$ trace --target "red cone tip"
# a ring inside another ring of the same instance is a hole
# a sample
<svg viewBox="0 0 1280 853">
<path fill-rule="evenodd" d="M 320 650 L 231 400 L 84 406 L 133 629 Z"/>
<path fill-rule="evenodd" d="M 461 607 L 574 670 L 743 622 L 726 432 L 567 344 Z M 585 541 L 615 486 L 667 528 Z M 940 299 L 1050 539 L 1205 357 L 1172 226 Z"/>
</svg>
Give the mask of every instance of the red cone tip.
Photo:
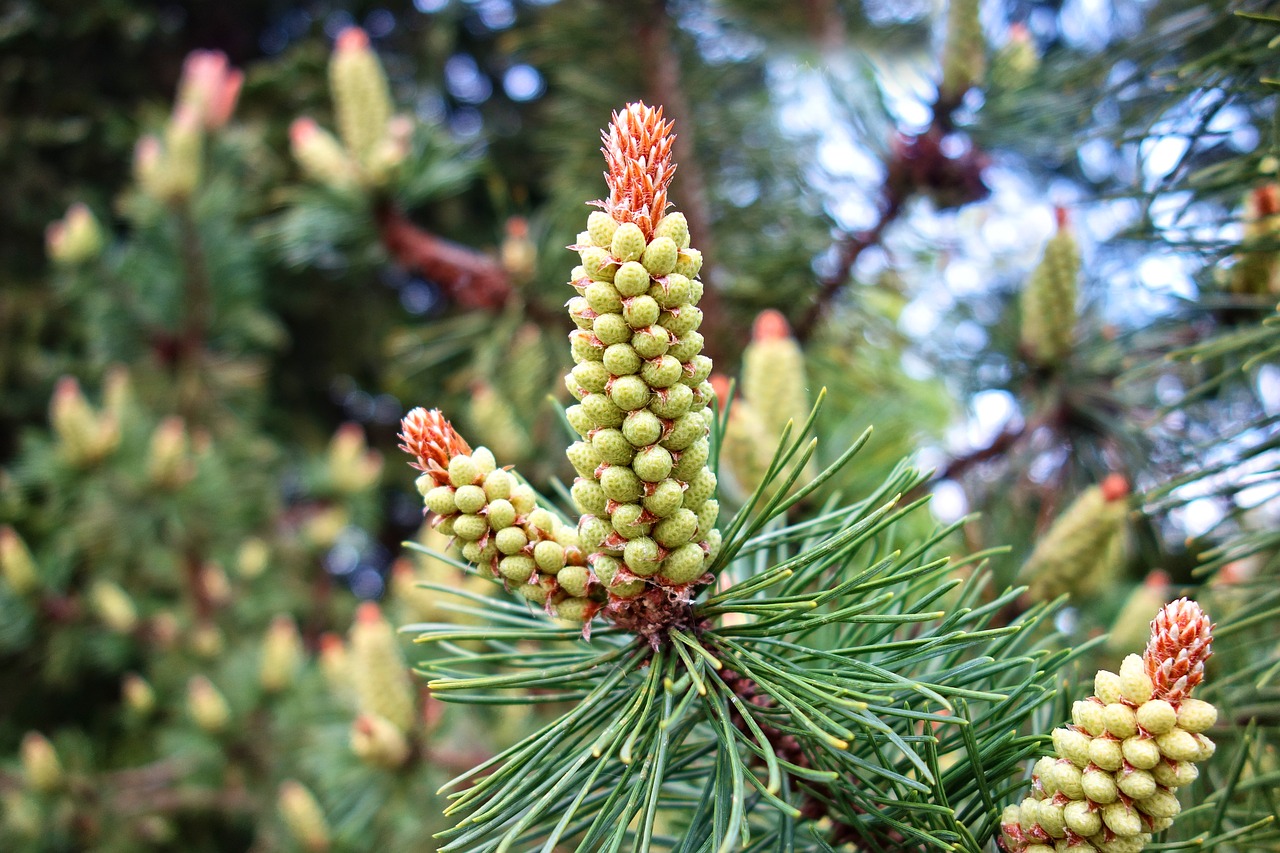
<svg viewBox="0 0 1280 853">
<path fill-rule="evenodd" d="M 318 126 L 314 119 L 307 117 L 299 117 L 291 123 L 289 131 L 290 140 L 295 144 L 304 142 L 318 131 Z"/>
<path fill-rule="evenodd" d="M 529 228 L 527 219 L 520 216 L 511 216 L 506 221 L 505 226 L 505 230 L 508 236 L 515 238 L 523 238 L 528 236 Z"/>
<path fill-rule="evenodd" d="M 363 50 L 369 48 L 369 39 L 367 33 L 359 27 L 348 27 L 339 34 L 336 40 L 335 49 L 341 51 Z"/>
<path fill-rule="evenodd" d="M 709 378 L 718 400 L 719 404 L 722 409 L 728 404 L 728 397 L 730 389 L 730 380 L 726 377 L 720 374 L 713 374 Z"/>
<path fill-rule="evenodd" d="M 1104 478 L 1100 486 L 1105 501 L 1110 502 L 1127 497 L 1129 493 L 1129 485 L 1125 477 L 1117 473 L 1113 473 Z"/>
<path fill-rule="evenodd" d="M 1212 633 L 1213 625 L 1198 603 L 1185 597 L 1164 606 L 1151 623 L 1151 637 L 1144 654 L 1144 663 L 1147 674 L 1152 679 L 1155 697 L 1175 702 L 1187 696 L 1204 678 L 1204 662 L 1212 655 Z"/>
<path fill-rule="evenodd" d="M 1267 184 L 1253 190 L 1252 197 L 1256 215 L 1259 218 L 1271 216 L 1280 213 L 1280 189 L 1274 184 Z"/>
<path fill-rule="evenodd" d="M 415 468 L 431 475 L 438 485 L 448 481 L 448 464 L 453 457 L 471 453 L 471 448 L 452 426 L 439 410 L 426 410 L 418 406 L 403 417 L 400 448 L 415 457 L 416 461 L 410 465 Z"/>
<path fill-rule="evenodd" d="M 365 601 L 360 604 L 357 610 L 356 617 L 356 622 L 365 626 L 380 623 L 383 619 L 379 605 L 375 602 L 371 601 Z"/>
<path fill-rule="evenodd" d="M 752 338 L 754 342 L 785 339 L 791 337 L 791 330 L 788 322 L 782 313 L 773 309 L 766 309 L 757 316 L 753 324 Z"/>
<path fill-rule="evenodd" d="M 1056 224 L 1058 229 L 1062 230 L 1070 227 L 1070 217 L 1068 209 L 1062 206 L 1056 206 L 1054 210 Z"/>
<path fill-rule="evenodd" d="M 605 176 L 610 192 L 608 200 L 598 203 L 619 223 L 632 222 L 639 226 L 646 238 L 651 237 L 654 227 L 668 206 L 667 190 L 676 169 L 670 154 L 675 136 L 671 132 L 672 122 L 662 120 L 662 107 L 654 109 L 637 102 L 614 114 L 609 128 L 602 132 L 603 152 L 608 167 Z"/>
</svg>

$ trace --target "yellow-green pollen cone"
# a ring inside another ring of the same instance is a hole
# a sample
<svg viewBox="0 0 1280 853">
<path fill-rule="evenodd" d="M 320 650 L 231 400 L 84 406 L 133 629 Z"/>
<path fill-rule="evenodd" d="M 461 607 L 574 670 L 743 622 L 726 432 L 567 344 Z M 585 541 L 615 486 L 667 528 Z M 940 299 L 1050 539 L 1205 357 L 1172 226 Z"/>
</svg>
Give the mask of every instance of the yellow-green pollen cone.
<svg viewBox="0 0 1280 853">
<path fill-rule="evenodd" d="M 576 401 L 565 415 L 580 437 L 566 451 L 578 476 L 570 492 L 581 516 L 575 527 L 537 504 L 532 490 L 497 464 L 487 448 L 472 450 L 438 411 L 414 410 L 402 421 L 402 445 L 422 473 L 417 485 L 437 529 L 461 543 L 464 559 L 489 569 L 520 594 L 566 622 L 587 623 L 597 614 L 658 644 L 668 628 L 692 621 L 690 602 L 697 587 L 712 580 L 707 570 L 720 549 L 716 477 L 708 466 L 712 362 L 702 354 L 700 254 L 691 247 L 687 221 L 681 213 L 668 210 L 667 189 L 673 174 L 671 125 L 659 110 L 635 103 L 616 114 L 603 136 L 609 195 L 590 216 L 574 247 L 582 263 L 573 270 L 570 285 L 577 291 L 567 304 L 575 328 L 569 336 L 574 365 L 564 383 Z"/>
<path fill-rule="evenodd" d="M 1204 662 L 1211 654 L 1212 624 L 1197 603 L 1184 598 L 1163 607 L 1151 624 L 1150 640 L 1143 656 L 1126 656 L 1118 672 L 1100 671 L 1095 678 L 1094 695 L 1073 704 L 1071 724 L 1053 731 L 1054 756 L 1043 757 L 1035 764 L 1032 791 L 1019 804 L 1006 807 L 1001 818 L 1001 847 L 1010 853 L 1048 853 L 1065 848 L 1075 853 L 1137 853 L 1159 832 L 1169 827 L 1182 808 L 1175 791 L 1198 778 L 1197 764 L 1214 755 L 1214 743 L 1202 733 L 1217 721 L 1216 707 L 1189 695 L 1204 677 Z"/>
<path fill-rule="evenodd" d="M 711 581 L 706 570 L 720 546 L 715 476 L 707 466 L 712 364 L 702 351 L 699 271 L 702 257 L 691 245 L 687 221 L 680 212 L 668 209 L 667 188 L 673 175 L 671 122 L 662 120 L 662 110 L 634 103 L 617 113 L 602 137 L 610 194 L 589 217 L 574 249 L 582 260 L 570 283 L 577 293 L 567 304 L 576 329 L 570 336 L 575 367 L 564 379 L 576 402 L 565 413 L 580 437 L 566 452 L 578 475 L 572 494 L 582 516 L 577 530 L 595 582 L 607 592 L 606 613 L 620 623 L 647 633 L 690 600 L 697 585 Z"/>
</svg>

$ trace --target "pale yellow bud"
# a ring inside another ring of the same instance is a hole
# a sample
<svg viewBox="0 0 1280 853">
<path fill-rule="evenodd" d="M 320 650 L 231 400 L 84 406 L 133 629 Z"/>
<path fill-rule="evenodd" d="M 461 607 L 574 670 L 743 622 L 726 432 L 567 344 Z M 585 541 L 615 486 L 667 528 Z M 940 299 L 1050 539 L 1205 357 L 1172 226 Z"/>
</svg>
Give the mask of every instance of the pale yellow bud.
<svg viewBox="0 0 1280 853">
<path fill-rule="evenodd" d="M 1064 805 L 1064 821 L 1069 829 L 1079 835 L 1086 837 L 1093 835 L 1100 831 L 1102 827 L 1102 822 L 1100 814 L 1090 806 L 1089 802 L 1082 799 L 1077 798 Z"/>
<path fill-rule="evenodd" d="M 1132 654 L 1125 657 L 1120 668 L 1120 685 L 1122 697 L 1129 702 L 1139 706 L 1152 698 L 1153 686 L 1151 679 L 1146 673 L 1143 659 L 1138 655 Z"/>
<path fill-rule="evenodd" d="M 1082 728 L 1095 737 L 1102 735 L 1107 729 L 1104 706 L 1097 702 L 1085 700 L 1073 702 L 1072 719 L 1074 724 Z"/>
<path fill-rule="evenodd" d="M 311 118 L 299 118 L 294 121 L 290 128 L 291 153 L 307 177 L 331 189 L 345 192 L 356 188 L 360 182 L 360 174 L 357 165 L 334 136 L 320 127 Z"/>
<path fill-rule="evenodd" d="M 1157 766 L 1161 759 L 1161 753 L 1155 741 L 1149 738 L 1138 736 L 1126 738 L 1122 743 L 1122 749 L 1125 760 L 1135 768 L 1149 770 Z"/>
<path fill-rule="evenodd" d="M 362 429 L 356 423 L 343 424 L 335 433 L 328 448 L 327 464 L 329 480 L 335 490 L 342 494 L 354 494 L 362 492 L 375 485 L 381 473 L 383 461 L 380 454 L 368 449 Z"/>
<path fill-rule="evenodd" d="M 101 415 L 92 408 L 84 396 L 77 381 L 71 377 L 63 377 L 56 385 L 50 408 L 50 422 L 59 441 L 61 451 L 70 463 L 77 466 L 86 466 L 98 463 L 117 448 L 120 438 L 118 423 L 111 415 Z"/>
<path fill-rule="evenodd" d="M 92 611 L 107 628 L 114 632 L 124 634 L 130 633 L 137 627 L 138 621 L 137 611 L 132 599 L 125 590 L 113 582 L 102 580 L 94 581 L 89 592 L 89 600 Z"/>
<path fill-rule="evenodd" d="M 409 673 L 402 654 L 397 636 L 374 602 L 364 602 L 358 609 L 356 620 L 350 632 L 351 660 L 351 671 L 360 713 L 383 717 L 405 734 L 414 728 L 415 704 Z"/>
<path fill-rule="evenodd" d="M 1089 755 L 1091 762 L 1103 770 L 1112 771 L 1119 770 L 1123 764 L 1121 741 L 1100 737 L 1091 741 L 1089 748 Z"/>
<path fill-rule="evenodd" d="M 1105 670 L 1101 670 L 1095 675 L 1094 686 L 1094 693 L 1103 703 L 1108 705 L 1120 702 L 1121 698 L 1121 684 L 1118 674 Z"/>
<path fill-rule="evenodd" d="M 310 790 L 296 780 L 290 779 L 281 783 L 278 794 L 277 807 L 280 815 L 293 838 L 309 853 L 324 853 L 330 848 L 330 831 L 323 809 Z"/>
<path fill-rule="evenodd" d="M 351 747 L 354 753 L 363 760 L 375 766 L 393 769 L 403 765 L 410 753 L 410 748 L 402 730 L 394 724 L 377 714 L 363 713 L 354 721 L 351 733 Z"/>
<path fill-rule="evenodd" d="M 1200 761 L 1201 746 L 1194 735 L 1179 728 L 1175 728 L 1170 731 L 1156 737 L 1155 742 L 1160 752 L 1165 758 L 1175 761 Z"/>
<path fill-rule="evenodd" d="M 206 677 L 197 675 L 191 678 L 188 683 L 187 700 L 188 713 L 199 728 L 210 734 L 217 734 L 225 729 L 230 720 L 231 711 L 222 693 Z"/>
<path fill-rule="evenodd" d="M 34 791 L 44 793 L 52 792 L 62 786 L 64 779 L 62 766 L 54 747 L 44 735 L 37 732 L 31 731 L 24 736 L 20 748 L 21 762 L 28 787 Z"/>
<path fill-rule="evenodd" d="M 175 111 L 165 130 L 163 168 L 163 193 L 160 200 L 170 202 L 183 201 L 193 193 L 201 181 L 204 138 L 201 116 L 198 111 L 181 104 Z"/>
<path fill-rule="evenodd" d="M 125 705 L 132 713 L 140 717 L 149 715 L 155 707 L 156 698 L 153 688 L 142 676 L 136 673 L 127 673 L 122 680 L 122 698 Z"/>
<path fill-rule="evenodd" d="M 1180 813 L 1181 807 L 1175 795 L 1166 790 L 1157 790 L 1145 798 L 1137 798 L 1136 806 L 1142 812 L 1156 818 L 1172 818 Z"/>
<path fill-rule="evenodd" d="M 324 633 L 320 638 L 319 662 L 321 671 L 331 692 L 335 697 L 345 700 L 351 696 L 352 688 L 349 653 L 341 637 L 333 633 Z"/>
<path fill-rule="evenodd" d="M 335 114 L 341 137 L 346 148 L 361 165 L 367 167 L 375 149 L 386 135 L 392 112 L 392 104 L 388 82 L 379 60 L 370 47 L 367 33 L 353 26 L 342 32 L 338 37 L 330 63 L 329 76 Z"/>
<path fill-rule="evenodd" d="M 1138 721 L 1134 709 L 1127 705 L 1120 703 L 1113 703 L 1105 706 L 1104 714 L 1106 730 L 1112 735 L 1121 739 L 1130 737 L 1137 733 Z"/>
<path fill-rule="evenodd" d="M 1216 723 L 1218 714 L 1216 707 L 1210 703 L 1198 699 L 1188 698 L 1182 700 L 1178 706 L 1176 721 L 1178 727 L 1192 733 L 1199 733 L 1205 731 Z"/>
<path fill-rule="evenodd" d="M 1140 817 L 1134 809 L 1122 802 L 1113 802 L 1103 807 L 1102 812 L 1103 821 L 1112 832 L 1121 837 L 1138 836 L 1142 831 L 1142 822 Z"/>
<path fill-rule="evenodd" d="M 1149 733 L 1153 735 L 1159 735 L 1172 730 L 1177 722 L 1178 713 L 1168 701 L 1154 699 L 1144 703 L 1136 709 L 1136 717 L 1138 724 Z"/>
<path fill-rule="evenodd" d="M 195 465 L 190 456 L 189 442 L 183 418 L 175 416 L 164 418 L 152 433 L 147 464 L 148 477 L 152 483 L 160 489 L 171 490 L 179 489 L 195 476 Z"/>
<path fill-rule="evenodd" d="M 1113 775 L 1108 771 L 1090 768 L 1084 772 L 1082 778 L 1082 786 L 1086 798 L 1096 803 L 1105 804 L 1114 802 L 1118 797 L 1119 792 Z"/>
<path fill-rule="evenodd" d="M 268 629 L 262 647 L 262 656 L 259 671 L 259 683 L 266 692 L 273 693 L 280 692 L 293 684 L 298 669 L 302 662 L 304 652 L 300 635 L 292 617 L 283 614 L 275 616 Z"/>
<path fill-rule="evenodd" d="M 206 660 L 215 658 L 221 654 L 225 647 L 225 640 L 221 629 L 215 624 L 211 622 L 201 622 L 192 628 L 189 635 L 189 641 L 191 649 L 197 656 Z"/>
<path fill-rule="evenodd" d="M 40 584 L 36 564 L 26 544 L 14 528 L 4 524 L 0 529 L 0 573 L 13 592 L 20 596 L 24 596 L 36 590 Z"/>
<path fill-rule="evenodd" d="M 1056 754 L 1069 760 L 1078 767 L 1086 767 L 1089 763 L 1089 746 L 1091 740 L 1086 734 L 1063 728 L 1058 728 L 1051 733 Z"/>
<path fill-rule="evenodd" d="M 220 564 L 216 562 L 207 562 L 202 567 L 200 573 L 200 581 L 206 598 L 213 605 L 217 607 L 225 606 L 231 602 L 233 597 L 233 591 L 228 576 Z"/>
<path fill-rule="evenodd" d="M 245 580 L 252 580 L 262 575 L 268 565 L 270 558 L 270 548 L 266 541 L 258 537 L 251 537 L 243 542 L 238 550 L 235 563 L 237 574 Z"/>
<path fill-rule="evenodd" d="M 81 202 L 71 205 L 63 219 L 50 224 L 46 230 L 46 244 L 48 256 L 54 263 L 65 266 L 78 266 L 96 257 L 102 252 L 104 237 L 101 227 L 88 207 Z"/>
</svg>

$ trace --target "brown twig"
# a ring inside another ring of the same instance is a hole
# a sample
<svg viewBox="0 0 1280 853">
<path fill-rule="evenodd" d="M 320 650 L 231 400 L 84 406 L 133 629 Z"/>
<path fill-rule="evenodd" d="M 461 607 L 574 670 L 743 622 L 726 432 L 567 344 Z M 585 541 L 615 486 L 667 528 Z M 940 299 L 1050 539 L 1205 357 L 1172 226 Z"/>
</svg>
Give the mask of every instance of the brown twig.
<svg viewBox="0 0 1280 853">
<path fill-rule="evenodd" d="M 885 230 L 899 217 L 908 201 L 917 194 L 927 193 L 939 209 L 958 207 L 986 197 L 990 193 L 981 176 L 987 164 L 987 156 L 977 149 L 970 149 L 955 157 L 944 154 L 943 140 L 952 132 L 951 112 L 955 106 L 938 101 L 933 104 L 933 120 L 928 129 L 918 136 L 900 136 L 895 139 L 881 190 L 880 217 L 871 228 L 857 234 L 845 234 L 835 243 L 836 262 L 830 273 L 821 277 L 819 290 L 813 302 L 795 325 L 796 337 L 802 341 L 808 340 L 816 329 L 824 311 L 834 302 L 849 280 L 852 268 L 863 251 L 880 242 Z"/>
<path fill-rule="evenodd" d="M 452 300 L 463 307 L 496 310 L 502 308 L 512 296 L 513 288 L 509 275 L 497 260 L 481 252 L 435 235 L 415 225 L 399 210 L 388 203 L 376 209 L 375 215 L 383 245 L 397 262 L 439 285 Z"/>
<path fill-rule="evenodd" d="M 666 117 L 674 121 L 676 130 L 674 145 L 678 166 L 681 207 L 704 260 L 700 277 L 707 283 L 700 304 L 704 318 L 700 330 L 705 339 L 704 353 L 717 360 L 724 354 L 724 314 L 716 287 L 714 260 L 716 256 L 711 212 L 705 176 L 695 155 L 696 137 L 692 111 L 682 85 L 679 57 L 671 36 L 672 16 L 668 13 L 666 0 L 652 0 L 647 6 L 641 4 L 637 31 L 647 76 L 645 83 L 648 96 L 653 103 L 662 105 Z"/>
</svg>

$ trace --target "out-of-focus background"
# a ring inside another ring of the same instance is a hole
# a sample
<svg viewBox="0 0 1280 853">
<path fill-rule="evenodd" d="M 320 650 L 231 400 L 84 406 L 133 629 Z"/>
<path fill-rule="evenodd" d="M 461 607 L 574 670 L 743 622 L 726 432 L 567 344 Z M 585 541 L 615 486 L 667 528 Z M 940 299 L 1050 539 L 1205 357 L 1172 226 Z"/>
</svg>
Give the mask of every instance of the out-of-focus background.
<svg viewBox="0 0 1280 853">
<path fill-rule="evenodd" d="M 536 705 L 453 716 L 402 677 L 392 624 L 470 618 L 412 583 L 485 583 L 401 548 L 407 538 L 434 543 L 395 431 L 409 407 L 440 407 L 462 432 L 552 496 L 574 473 L 562 454 L 572 245 L 604 188 L 599 130 L 630 100 L 662 105 L 678 133 L 673 197 L 704 256 L 703 338 L 736 412 L 720 451 L 721 501 L 731 512 L 756 487 L 787 416 L 802 417 L 823 386 L 819 461 L 833 459 L 870 424 L 876 428 L 864 457 L 819 496 L 865 493 L 905 456 L 937 472 L 928 489 L 938 521 L 962 519 L 957 549 L 1009 548 L 993 564 L 1001 583 L 1028 583 L 1028 601 L 1071 594 L 1055 626 L 1072 642 L 1116 628 L 1113 648 L 1127 650 L 1146 633 L 1132 615 L 1212 576 L 1223 597 L 1272 565 L 1280 372 L 1266 325 L 1280 291 L 1275 144 L 1274 35 L 1262 3 L 760 0 L 419 0 L 413 3 L 11 2 L 0 8 L 0 559 L 0 848 L 32 850 L 428 849 L 442 823 L 438 785 L 519 737 Z"/>
</svg>

